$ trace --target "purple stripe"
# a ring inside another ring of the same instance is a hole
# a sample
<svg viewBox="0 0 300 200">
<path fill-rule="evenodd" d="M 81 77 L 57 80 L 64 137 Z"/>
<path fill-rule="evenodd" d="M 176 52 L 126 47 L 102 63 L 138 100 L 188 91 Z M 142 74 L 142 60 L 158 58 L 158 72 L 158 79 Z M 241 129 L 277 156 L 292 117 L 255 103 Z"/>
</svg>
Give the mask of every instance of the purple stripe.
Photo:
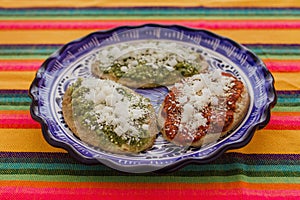
<svg viewBox="0 0 300 200">
<path fill-rule="evenodd" d="M 9 47 L 42 47 L 53 47 L 58 48 L 62 46 L 64 44 L 60 44 L 58 43 L 56 44 L 0 44 L 0 47 L 8 48 Z M 281 47 L 285 48 L 292 47 L 299 48 L 300 46 L 300 44 L 268 44 L 260 43 L 256 44 L 254 43 L 248 44 L 244 43 L 242 44 L 250 48 L 253 47 L 264 47 L 262 46 L 269 47 Z"/>
<path fill-rule="evenodd" d="M 299 95 L 300 94 L 300 90 L 278 90 L 275 92 L 279 95 Z"/>
<path fill-rule="evenodd" d="M 273 164 L 291 164 L 300 165 L 300 154 L 245 154 L 232 152 L 230 153 L 226 153 L 222 156 L 216 160 L 211 163 L 212 164 L 238 163 L 242 163 L 250 165 L 255 164 L 255 165 L 260 164 L 260 165 Z M 24 162 L 46 162 L 73 163 L 77 163 L 69 154 L 65 153 L 56 153 L 34 152 L 0 152 L 0 162 L 5 162 L 6 158 L 9 161 L 16 159 L 15 162 L 20 162 L 20 159 L 24 159 Z"/>
<path fill-rule="evenodd" d="M 0 94 L 28 94 L 28 90 L 0 90 Z"/>
<path fill-rule="evenodd" d="M 30 163 L 34 162 L 39 163 L 37 162 L 44 163 L 79 163 L 68 154 L 66 153 L 55 153 L 35 152 L 0 152 L 0 163 L 11 162 L 32 162 Z"/>
</svg>

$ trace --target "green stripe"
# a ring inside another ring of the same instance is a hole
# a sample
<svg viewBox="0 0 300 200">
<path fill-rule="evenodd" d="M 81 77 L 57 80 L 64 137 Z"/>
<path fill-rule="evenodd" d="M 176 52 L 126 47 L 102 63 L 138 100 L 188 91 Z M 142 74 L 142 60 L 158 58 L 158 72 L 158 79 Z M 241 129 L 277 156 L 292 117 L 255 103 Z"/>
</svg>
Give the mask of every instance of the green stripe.
<svg viewBox="0 0 300 200">
<path fill-rule="evenodd" d="M 269 59 L 280 60 L 298 60 L 300 59 L 299 55 L 284 54 L 276 55 L 269 54 L 265 53 L 267 54 L 257 54 L 257 55 L 260 59 L 271 60 Z"/>
<path fill-rule="evenodd" d="M 0 105 L 29 105 L 31 103 L 31 99 L 27 97 L 1 97 L 0 95 Z"/>
<path fill-rule="evenodd" d="M 255 17 L 256 18 L 271 18 L 269 17 L 276 18 L 288 17 L 291 18 L 300 18 L 300 9 L 265 9 L 261 8 L 249 9 L 227 9 L 213 8 L 211 9 L 198 7 L 200 8 L 184 8 L 186 9 L 178 8 L 117 8 L 119 9 L 83 8 L 79 9 L 73 8 L 62 9 L 58 8 L 54 9 L 0 9 L 0 16 L 3 18 L 16 18 L 18 17 L 23 19 L 28 17 L 35 18 L 46 17 L 53 18 L 72 18 L 77 17 L 82 19 L 86 17 L 91 18 L 116 17 L 125 16 L 126 18 L 129 16 L 139 17 L 150 16 L 157 16 L 168 17 L 172 16 L 177 17 L 179 16 L 184 17 L 188 16 L 199 17 L 211 17 L 222 18 L 225 16 L 227 16 L 239 18 L 244 17 L 251 18 Z"/>
<path fill-rule="evenodd" d="M 77 164 L 59 163 L 26 163 L 22 162 L 22 163 L 11 162 L 7 162 L 3 163 L 3 161 L 1 158 L 0 170 L 30 170 L 34 169 L 39 170 L 62 170 L 81 171 L 103 171 L 107 170 L 107 168 L 101 165 L 90 165 L 92 166 L 86 165 Z"/>
<path fill-rule="evenodd" d="M 129 15 L 106 15 L 84 16 L 62 16 L 58 15 L 50 16 L 0 16 L 0 20 L 9 20 L 13 21 L 18 20 L 70 20 L 121 20 L 119 19 L 126 20 L 181 20 L 196 20 L 203 19 L 212 20 L 230 20 L 234 19 L 241 20 L 277 20 L 275 19 L 282 20 L 296 20 L 300 18 L 300 17 L 290 16 L 289 15 L 285 16 L 270 16 L 272 15 L 262 16 L 257 15 L 249 16 L 231 16 L 229 15 L 225 16 L 217 15 L 213 16 L 209 15 L 173 15 L 163 16 L 158 14 L 156 15 L 133 15 L 127 14 Z"/>
<path fill-rule="evenodd" d="M 300 182 L 300 177 L 249 177 L 244 175 L 222 176 L 201 176 L 201 174 L 197 175 L 199 176 L 190 177 L 166 175 L 164 176 L 152 174 L 152 175 L 137 176 L 137 175 L 124 176 L 123 177 L 121 173 L 116 176 L 81 176 L 59 175 L 45 175 L 29 174 L 31 175 L 23 174 L 12 174 L 10 175 L 0 175 L 0 180 L 21 180 L 28 181 L 26 180 L 35 181 L 40 181 L 63 182 L 128 182 L 133 183 L 137 182 L 142 183 L 166 183 L 170 182 L 185 183 L 213 183 L 217 182 L 226 183 L 233 182 L 242 181 L 250 183 L 276 183 L 299 184 Z"/>
<path fill-rule="evenodd" d="M 28 110 L 31 102 L 31 99 L 28 97 L 1 97 L 0 95 L 0 110 Z M 279 112 L 300 112 L 300 98 L 291 98 L 281 97 L 279 96 L 277 100 L 277 104 L 275 106 L 272 110 L 272 111 Z"/>
<path fill-rule="evenodd" d="M 272 111 L 277 112 L 300 112 L 300 106 L 292 106 L 294 107 L 288 106 L 280 106 L 276 105 L 272 110 Z"/>
<path fill-rule="evenodd" d="M 22 106 L 26 106 L 27 109 L 31 102 L 31 98 L 30 98 L 27 93 L 11 93 L 7 92 L 5 93 L 0 93 L 0 110 L 5 110 L 18 109 L 18 107 Z"/>
<path fill-rule="evenodd" d="M 298 101 L 297 103 L 295 102 L 296 103 L 286 102 L 284 103 L 277 103 L 275 107 L 283 108 L 288 107 L 290 107 L 293 111 L 294 109 L 293 108 L 297 109 L 297 107 L 300 107 L 300 103 Z"/>
<path fill-rule="evenodd" d="M 25 15 L 9 16 L 11 15 L 6 16 L 0 15 L 0 20 L 12 20 L 10 21 L 19 20 L 77 20 L 121 20 L 119 19 L 126 20 L 184 20 L 189 20 L 187 19 L 194 20 L 204 19 L 213 20 L 230 20 L 234 19 L 241 20 L 277 20 L 275 19 L 282 20 L 298 20 L 300 17 L 291 15 L 258 15 L 252 14 L 254 15 L 223 15 L 195 14 L 189 13 L 191 14 L 178 14 L 168 15 L 163 11 L 160 13 L 152 14 L 136 15 L 131 13 L 125 14 L 115 14 L 107 15 L 103 14 L 93 15 L 64 15 L 66 16 L 60 15 L 49 15 L 51 16 L 43 15 Z"/>
<path fill-rule="evenodd" d="M 54 52 L 56 49 L 49 48 L 41 49 L 35 49 L 34 46 L 31 50 L 31 48 L 14 48 L 0 49 L 0 55 L 3 56 L 45 56 L 45 55 L 47 56 Z"/>
<path fill-rule="evenodd" d="M 296 177 L 300 177 L 300 169 L 299 165 L 248 165 L 237 163 L 233 163 L 231 164 L 211 165 L 207 165 L 199 167 L 192 166 L 195 168 L 192 170 L 181 170 L 172 174 L 175 176 L 180 176 L 191 177 L 200 174 L 204 176 L 225 176 L 241 174 L 251 177 Z M 88 176 L 92 175 L 97 176 L 102 176 L 111 174 L 113 170 L 106 169 L 102 167 L 86 167 L 82 165 L 62 164 L 31 163 L 28 164 L 24 163 L 21 164 L 17 163 L 6 163 L 0 165 L 0 174 L 29 174 L 52 175 L 69 175 Z"/>
<path fill-rule="evenodd" d="M 298 94 L 278 94 L 277 99 L 277 103 L 275 107 L 277 109 L 284 109 L 289 108 L 294 111 L 294 110 L 300 111 L 296 109 L 298 108 L 296 107 L 300 107 L 300 95 Z"/>
<path fill-rule="evenodd" d="M 291 45 L 287 46 L 278 46 L 270 45 L 266 46 L 262 45 L 245 45 L 247 46 L 253 51 L 257 54 L 259 55 L 263 55 L 268 54 L 275 55 L 288 54 L 292 55 L 296 54 L 300 55 L 300 48 L 298 45 L 296 46 Z"/>
<path fill-rule="evenodd" d="M 29 110 L 30 105 L 29 107 L 29 105 L 24 106 L 26 105 L 0 105 L 0 110 Z"/>
<path fill-rule="evenodd" d="M 287 105 L 291 106 L 295 106 L 300 105 L 300 98 L 278 98 L 277 103 L 277 105 L 282 106 Z"/>
<path fill-rule="evenodd" d="M 1 97 L 0 95 L 0 105 L 3 106 L 8 105 L 6 106 L 12 105 L 13 107 L 18 106 L 29 106 L 31 102 L 31 99 L 28 97 Z M 300 98 L 291 98 L 281 97 L 279 96 L 277 100 L 277 103 L 275 107 L 281 107 L 279 108 L 290 106 L 288 107 L 295 108 L 300 107 Z M 1 111 L 1 106 L 0 109 Z"/>
<path fill-rule="evenodd" d="M 0 47 L 0 59 L 45 59 L 58 49 L 61 45 L 47 46 L 40 45 L 34 46 L 35 45 L 21 46 L 9 46 L 5 45 Z M 284 46 L 280 45 L 245 45 L 261 58 L 264 59 L 276 59 L 299 60 L 300 56 L 300 47 L 297 45 Z"/>
<path fill-rule="evenodd" d="M 179 176 L 192 177 L 196 175 L 200 174 L 204 176 L 228 176 L 240 174 L 245 175 L 251 177 L 296 177 L 294 176 L 300 177 L 300 172 L 298 171 L 259 171 L 251 170 L 247 171 L 239 168 L 230 170 L 206 171 L 180 171 L 173 174 L 175 176 Z M 83 170 L 61 169 L 14 169 L 6 168 L 8 169 L 0 170 L 0 174 L 29 174 L 52 175 L 67 175 L 88 176 L 92 175 L 95 176 L 101 176 L 110 175 L 112 171 L 108 170 L 99 170 L 101 171 L 93 170 Z"/>
<path fill-rule="evenodd" d="M 190 172 L 204 172 L 208 173 L 211 172 L 222 171 L 223 174 L 226 171 L 233 171 L 238 170 L 250 172 L 254 173 L 255 172 L 259 172 L 270 171 L 275 174 L 276 172 L 285 173 L 285 172 L 298 173 L 300 172 L 300 165 L 250 165 L 239 163 L 232 163 L 228 164 L 214 164 L 204 165 L 200 167 L 195 166 L 191 166 L 184 168 L 181 172 L 185 173 Z M 26 170 L 24 171 L 31 170 L 61 170 L 82 171 L 105 171 L 106 168 L 99 166 L 92 166 L 76 164 L 50 163 L 13 163 L 2 163 L 0 166 L 0 170 Z"/>
<path fill-rule="evenodd" d="M 21 60 L 24 59 L 45 59 L 51 55 L 53 53 L 60 47 L 58 46 L 46 46 L 42 45 L 36 46 L 31 45 L 25 46 L 11 46 L 3 45 L 5 46 L 0 46 L 0 59 L 16 59 L 16 58 Z"/>
<path fill-rule="evenodd" d="M 217 166 L 221 164 L 229 164 L 233 163 L 245 165 L 249 165 L 249 166 L 257 164 L 262 165 L 300 165 L 300 156 L 296 154 L 244 154 L 233 152 L 227 152 L 219 159 L 217 159 L 209 164 L 212 165 Z M 0 163 L 16 163 L 20 164 L 25 163 L 51 163 L 62 164 L 60 163 L 76 165 L 81 164 L 75 160 L 67 153 L 53 153 L 31 152 L 25 152 L 21 153 L 15 152 L 0 152 Z M 198 168 L 206 166 L 204 165 L 189 165 L 180 170 L 192 171 Z M 91 170 L 94 166 L 98 170 L 104 166 L 100 165 L 87 165 L 84 167 L 89 167 Z"/>
</svg>

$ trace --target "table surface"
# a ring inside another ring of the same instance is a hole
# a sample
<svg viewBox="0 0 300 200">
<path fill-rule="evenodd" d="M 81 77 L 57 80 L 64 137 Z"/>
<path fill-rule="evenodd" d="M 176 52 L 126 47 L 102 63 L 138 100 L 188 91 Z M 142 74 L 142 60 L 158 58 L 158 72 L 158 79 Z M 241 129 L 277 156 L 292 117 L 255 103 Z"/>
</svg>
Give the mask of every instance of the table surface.
<svg viewBox="0 0 300 200">
<path fill-rule="evenodd" d="M 0 199 L 34 199 L 55 198 L 76 199 L 109 198 L 114 199 L 139 197 L 145 199 L 203 198 L 214 199 L 230 198 L 235 199 L 298 199 L 300 195 L 300 51 L 300 1 L 295 0 L 285 1 L 281 0 L 255 2 L 247 0 L 181 1 L 177 0 L 159 1 L 134 0 L 98 1 L 75 0 L 71 2 L 59 0 L 43 1 L 12 1 L 0 0 L 0 174 Z M 271 120 L 265 128 L 256 132 L 250 143 L 242 148 L 228 151 L 218 159 L 208 164 L 198 165 L 189 165 L 175 172 L 162 175 L 152 174 L 127 174 L 119 172 L 102 165 L 84 165 L 75 160 L 63 149 L 52 147 L 43 138 L 40 125 L 31 118 L 29 110 L 30 100 L 28 90 L 37 70 L 46 58 L 64 44 L 96 30 L 105 30 L 122 25 L 136 25 L 146 23 L 177 24 L 195 28 L 204 28 L 237 41 L 255 52 L 265 63 L 275 78 L 278 101 L 271 114 Z"/>
</svg>

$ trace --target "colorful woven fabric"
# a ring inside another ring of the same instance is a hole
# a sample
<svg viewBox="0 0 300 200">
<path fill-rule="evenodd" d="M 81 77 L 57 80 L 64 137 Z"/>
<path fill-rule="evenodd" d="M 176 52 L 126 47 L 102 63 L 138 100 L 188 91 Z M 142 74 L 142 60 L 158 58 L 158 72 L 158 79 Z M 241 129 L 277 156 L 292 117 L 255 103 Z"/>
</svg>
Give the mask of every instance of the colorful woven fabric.
<svg viewBox="0 0 300 200">
<path fill-rule="evenodd" d="M 143 0 L 123 1 L 91 1 L 75 0 L 71 2 L 58 0 L 44 1 L 10 1 L 0 0 L 0 174 L 0 199 L 52 199 L 56 198 L 73 199 L 157 199 L 239 199 L 300 199 L 300 4 L 298 0 L 285 1 L 281 0 L 255 2 L 247 0 L 185 1 L 147 1 Z M 145 23 L 177 24 L 195 28 L 204 28 L 242 43 L 262 59 L 273 74 L 278 97 L 278 101 L 272 112 L 270 123 L 264 129 L 257 131 L 249 144 L 242 148 L 229 151 L 213 162 L 201 165 L 191 164 L 175 172 L 164 174 L 125 174 L 101 165 L 87 165 L 79 163 L 64 150 L 50 146 L 42 136 L 40 125 L 31 118 L 29 110 L 30 100 L 28 90 L 37 70 L 46 58 L 64 44 L 96 30 L 104 30 L 123 25 L 136 25 Z"/>
</svg>

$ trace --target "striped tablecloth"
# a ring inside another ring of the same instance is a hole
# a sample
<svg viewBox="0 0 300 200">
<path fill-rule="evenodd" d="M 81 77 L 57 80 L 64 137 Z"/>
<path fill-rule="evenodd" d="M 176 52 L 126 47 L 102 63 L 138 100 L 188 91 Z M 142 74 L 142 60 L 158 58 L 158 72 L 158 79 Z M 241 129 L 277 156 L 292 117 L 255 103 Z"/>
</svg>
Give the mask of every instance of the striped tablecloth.
<svg viewBox="0 0 300 200">
<path fill-rule="evenodd" d="M 206 198 L 225 199 L 300 199 L 300 2 L 296 0 L 284 1 L 263 1 L 233 0 L 195 1 L 191 0 L 155 1 L 137 0 L 93 1 L 75 0 L 71 1 L 53 0 L 45 1 L 31 0 L 14 1 L 0 0 L 0 199 L 51 199 L 55 198 L 74 199 L 101 199 L 105 198 L 120 199 L 137 197 L 141 199 L 175 199 L 179 198 L 192 199 Z M 262 130 L 256 132 L 251 142 L 243 148 L 226 152 L 223 156 L 209 164 L 201 165 L 189 165 L 175 172 L 163 175 L 149 174 L 124 174 L 101 165 L 83 165 L 72 158 L 64 150 L 50 146 L 43 138 L 39 124 L 31 119 L 29 111 L 30 98 L 28 96 L 28 89 L 41 63 L 52 53 L 64 44 L 94 31 L 110 29 L 117 26 L 150 23 L 177 24 L 195 28 L 204 28 L 242 43 L 256 53 L 265 63 L 275 77 L 278 99 L 278 103 L 272 111 L 272 116 L 269 125 Z"/>
</svg>

